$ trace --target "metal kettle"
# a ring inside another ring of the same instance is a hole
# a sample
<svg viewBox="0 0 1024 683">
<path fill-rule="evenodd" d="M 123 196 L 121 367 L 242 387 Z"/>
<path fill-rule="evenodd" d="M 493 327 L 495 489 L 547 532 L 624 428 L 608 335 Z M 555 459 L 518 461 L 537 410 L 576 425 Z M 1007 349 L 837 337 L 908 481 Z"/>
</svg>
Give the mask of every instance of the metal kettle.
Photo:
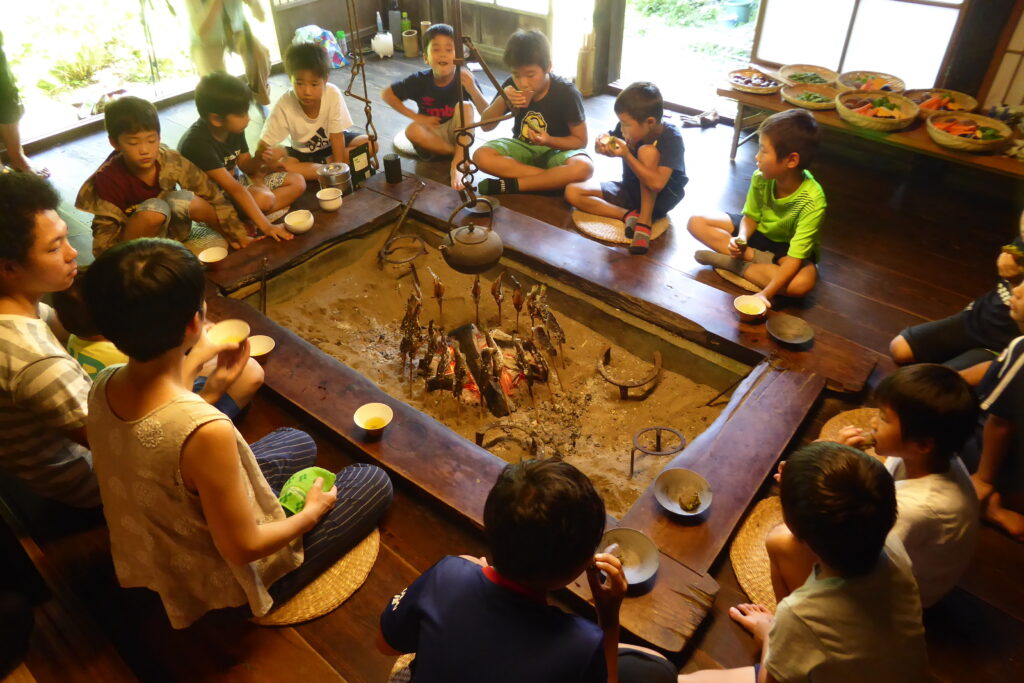
<svg viewBox="0 0 1024 683">
<path fill-rule="evenodd" d="M 467 274 L 478 274 L 486 271 L 497 265 L 503 252 L 503 243 L 499 235 L 489 226 L 478 226 L 471 222 L 467 225 L 453 228 L 446 236 L 439 249 L 446 263 L 456 271 Z"/>
</svg>

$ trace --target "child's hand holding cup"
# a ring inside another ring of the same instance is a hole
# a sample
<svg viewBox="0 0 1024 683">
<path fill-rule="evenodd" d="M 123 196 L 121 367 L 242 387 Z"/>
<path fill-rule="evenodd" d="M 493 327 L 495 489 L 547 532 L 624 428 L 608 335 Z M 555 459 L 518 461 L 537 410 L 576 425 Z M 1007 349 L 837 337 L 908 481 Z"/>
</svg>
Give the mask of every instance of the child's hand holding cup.
<svg viewBox="0 0 1024 683">
<path fill-rule="evenodd" d="M 530 98 L 530 92 L 520 90 L 514 87 L 514 85 L 508 85 L 503 90 L 514 108 L 524 108 L 529 104 Z"/>
</svg>

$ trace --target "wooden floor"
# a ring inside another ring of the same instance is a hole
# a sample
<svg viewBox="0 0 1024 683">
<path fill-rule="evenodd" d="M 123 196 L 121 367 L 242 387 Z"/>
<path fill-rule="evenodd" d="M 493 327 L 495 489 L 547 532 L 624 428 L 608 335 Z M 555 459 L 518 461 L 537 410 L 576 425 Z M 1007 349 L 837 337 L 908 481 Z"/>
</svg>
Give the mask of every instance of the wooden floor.
<svg viewBox="0 0 1024 683">
<path fill-rule="evenodd" d="M 994 283 L 994 262 L 999 246 L 1011 240 L 1024 199 L 1021 185 L 875 146 L 827 137 L 815 169 L 830 203 L 823 239 L 822 282 L 807 302 L 783 302 L 787 309 L 862 346 L 879 360 L 875 378 L 892 368 L 885 355 L 888 340 L 904 326 L 951 314 Z M 78 599 L 77 623 L 110 646 L 108 653 L 142 680 L 264 680 L 301 676 L 311 680 L 382 681 L 391 663 L 372 649 L 377 616 L 389 598 L 443 555 L 483 551 L 479 534 L 424 500 L 417 492 L 398 485 L 395 504 L 383 522 L 381 552 L 369 581 L 337 611 L 319 620 L 295 628 L 267 629 L 212 615 L 184 633 L 171 631 L 155 596 L 143 590 L 120 590 L 113 582 L 104 528 L 94 520 L 56 536 L 43 534 L 38 543 L 54 569 L 50 578 Z M 933 669 L 940 681 L 1024 680 L 1024 548 L 985 528 L 974 565 L 958 589 L 925 615 Z M 715 209 L 740 211 L 754 165 L 752 147 L 742 147 L 734 165 L 727 160 L 732 129 L 684 130 L 689 183 L 685 200 L 672 214 L 675 227 L 651 248 L 654 258 L 714 287 L 730 288 L 691 259 L 697 245 L 683 228 L 691 213 Z M 713 573 L 721 588 L 714 613 L 677 663 L 684 669 L 751 664 L 754 654 L 750 638 L 727 618 L 727 606 L 745 600 L 724 552 Z M 62 209 L 86 261 L 89 252 L 88 217 L 69 208 L 78 187 L 110 151 L 104 135 L 97 134 L 34 156 L 50 168 L 66 202 Z M 38 681 L 94 680 L 87 667 L 74 665 L 76 635 L 67 618 L 40 617 L 27 662 L 29 673 Z M 283 424 L 303 427 L 306 419 L 269 394 L 261 395 L 239 427 L 252 440 Z M 569 209 L 556 197 L 503 197 L 504 205 L 570 230 Z M 839 410 L 862 403 L 866 397 L 827 394 L 794 442 L 812 439 L 823 421 Z M 191 101 L 162 111 L 164 141 L 173 145 L 196 116 Z M 398 58 L 367 65 L 374 91 L 418 66 Z M 611 96 L 598 96 L 586 102 L 591 135 L 614 123 Z M 373 112 L 384 150 L 406 120 L 381 104 Z M 340 443 L 318 439 L 324 466 L 337 467 L 352 459 Z M 444 182 L 447 163 L 403 160 L 404 169 Z M 59 613 L 60 596 L 38 599 L 37 616 Z M 599 177 L 617 179 L 620 170 L 615 160 L 597 159 Z M 282 77 L 275 77 L 275 96 L 287 86 Z M 352 106 L 353 118 L 361 125 L 362 113 Z M 115 662 L 103 671 L 122 671 Z M 345 87 L 340 73 L 331 80 Z"/>
</svg>

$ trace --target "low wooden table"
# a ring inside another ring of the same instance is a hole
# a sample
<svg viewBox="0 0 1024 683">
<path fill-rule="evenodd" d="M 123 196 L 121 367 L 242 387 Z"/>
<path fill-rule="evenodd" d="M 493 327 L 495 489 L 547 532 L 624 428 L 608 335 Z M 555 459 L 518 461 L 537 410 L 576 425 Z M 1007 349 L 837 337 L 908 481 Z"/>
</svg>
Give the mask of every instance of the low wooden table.
<svg viewBox="0 0 1024 683">
<path fill-rule="evenodd" d="M 841 119 L 835 110 L 813 111 L 809 110 L 820 124 L 828 128 L 917 153 L 962 165 L 1019 179 L 1024 179 L 1024 163 L 998 154 L 975 154 L 951 150 L 938 146 L 928 135 L 924 121 L 919 120 L 900 131 L 886 133 L 853 126 Z M 778 112 L 798 108 L 784 101 L 780 94 L 758 95 L 746 93 L 727 88 L 717 89 L 718 96 L 737 101 L 738 107 L 729 159 L 735 159 L 737 148 L 754 136 L 754 131 L 743 136 L 743 130 L 758 124 L 765 118 L 764 112 Z"/>
</svg>

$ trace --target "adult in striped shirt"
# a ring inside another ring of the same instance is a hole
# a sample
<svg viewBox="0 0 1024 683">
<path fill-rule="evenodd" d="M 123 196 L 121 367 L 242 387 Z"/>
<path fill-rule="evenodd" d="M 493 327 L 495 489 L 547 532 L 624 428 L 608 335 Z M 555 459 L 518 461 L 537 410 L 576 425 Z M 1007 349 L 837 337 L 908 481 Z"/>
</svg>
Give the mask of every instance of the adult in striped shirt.
<svg viewBox="0 0 1024 683">
<path fill-rule="evenodd" d="M 69 356 L 60 338 L 66 336 L 51 308 L 40 301 L 44 295 L 69 287 L 77 272 L 77 252 L 69 242 L 65 223 L 56 212 L 60 197 L 49 183 L 33 174 L 0 173 L 0 470 L 21 479 L 36 494 L 78 507 L 95 507 L 100 501 L 85 431 L 87 404 L 90 380 L 79 364 Z"/>
</svg>

